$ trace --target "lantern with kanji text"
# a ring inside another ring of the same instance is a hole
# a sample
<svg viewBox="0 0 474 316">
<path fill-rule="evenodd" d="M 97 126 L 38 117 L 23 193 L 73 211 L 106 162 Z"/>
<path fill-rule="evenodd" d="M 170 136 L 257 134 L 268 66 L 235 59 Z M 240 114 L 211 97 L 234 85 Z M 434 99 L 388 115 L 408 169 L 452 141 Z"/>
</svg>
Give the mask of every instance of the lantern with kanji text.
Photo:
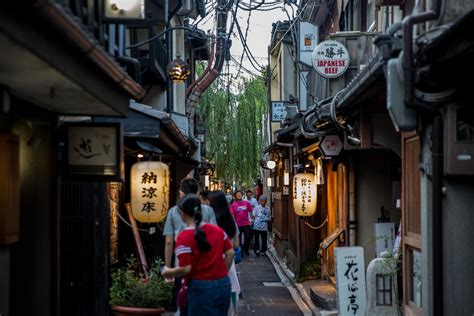
<svg viewBox="0 0 474 316">
<path fill-rule="evenodd" d="M 169 205 L 169 190 L 170 182 L 169 169 L 167 165 L 161 162 L 153 161 L 145 161 L 134 164 L 131 169 L 131 204 L 133 217 L 138 221 L 148 223 L 161 221 L 166 217 Z"/>
<path fill-rule="evenodd" d="M 294 212 L 299 216 L 305 217 L 312 216 L 316 212 L 317 202 L 317 188 L 316 181 L 314 173 L 299 173 L 294 176 L 293 181 L 293 200 Z"/>
</svg>

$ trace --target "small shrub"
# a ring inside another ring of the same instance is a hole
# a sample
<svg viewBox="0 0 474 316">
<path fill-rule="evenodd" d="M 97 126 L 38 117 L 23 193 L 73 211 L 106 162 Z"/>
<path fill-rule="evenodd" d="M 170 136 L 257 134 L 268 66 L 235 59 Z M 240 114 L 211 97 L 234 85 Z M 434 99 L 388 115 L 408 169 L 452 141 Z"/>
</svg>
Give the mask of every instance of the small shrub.
<svg viewBox="0 0 474 316">
<path fill-rule="evenodd" d="M 296 282 L 300 283 L 309 280 L 316 279 L 320 279 L 321 277 L 321 263 L 319 258 L 315 255 L 311 256 L 309 256 L 305 258 L 300 266 L 300 268 L 296 274 L 295 278 Z"/>
<path fill-rule="evenodd" d="M 160 270 L 161 261 L 156 261 L 149 270 L 148 277 L 138 272 L 139 265 L 135 257 L 131 256 L 127 261 L 127 266 L 115 270 L 112 274 L 112 284 L 110 288 L 110 305 L 118 306 L 154 308 L 167 306 L 171 301 L 173 294 L 173 285 L 166 282 L 160 274 Z"/>
</svg>

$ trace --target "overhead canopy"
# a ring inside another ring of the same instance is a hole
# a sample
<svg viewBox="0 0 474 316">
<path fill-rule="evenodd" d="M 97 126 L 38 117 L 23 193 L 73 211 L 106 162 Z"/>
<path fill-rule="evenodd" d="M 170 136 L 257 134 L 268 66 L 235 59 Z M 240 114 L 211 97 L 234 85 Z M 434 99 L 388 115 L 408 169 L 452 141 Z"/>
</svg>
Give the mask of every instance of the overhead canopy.
<svg viewBox="0 0 474 316">
<path fill-rule="evenodd" d="M 178 154 L 189 155 L 196 149 L 196 145 L 183 135 L 174 122 L 167 113 L 160 111 L 139 103 L 131 102 L 128 118 L 105 117 L 93 119 L 96 121 L 105 122 L 118 122 L 122 123 L 125 139 L 132 139 L 131 145 L 138 148 L 156 153 L 160 151 L 166 154 Z"/>
<path fill-rule="evenodd" d="M 87 32 L 77 19 L 53 1 L 40 1 L 35 5 L 21 4 L 7 1 L 0 4 L 0 45 L 2 49 L 2 57 L 0 61 L 0 84 L 9 88 L 11 93 L 55 113 L 73 115 L 97 115 L 120 116 L 127 114 L 130 99 L 143 97 L 145 90 L 131 78 L 102 47 L 97 38 Z"/>
</svg>

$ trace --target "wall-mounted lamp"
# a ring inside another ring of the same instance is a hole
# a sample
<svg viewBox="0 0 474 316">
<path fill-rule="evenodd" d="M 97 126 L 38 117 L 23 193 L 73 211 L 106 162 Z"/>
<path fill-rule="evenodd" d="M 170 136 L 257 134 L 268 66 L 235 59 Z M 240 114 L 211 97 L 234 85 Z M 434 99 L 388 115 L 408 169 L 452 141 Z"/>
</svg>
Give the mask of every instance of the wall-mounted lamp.
<svg viewBox="0 0 474 316">
<path fill-rule="evenodd" d="M 145 156 L 143 154 L 139 153 L 138 155 L 137 153 L 137 158 L 142 158 Z"/>
<path fill-rule="evenodd" d="M 169 63 L 167 67 L 167 74 L 169 79 L 174 83 L 182 83 L 187 80 L 190 75 L 190 68 L 188 64 L 183 61 L 180 57 L 181 57 L 179 53 L 177 53 L 176 58 Z"/>
<path fill-rule="evenodd" d="M 361 144 L 361 140 L 356 135 L 356 133 L 351 125 L 348 124 L 347 127 L 347 131 L 348 133 L 347 138 L 347 142 L 351 145 L 355 146 L 359 146 Z"/>
<path fill-rule="evenodd" d="M 273 160 L 269 160 L 266 162 L 266 166 L 267 168 L 272 170 L 273 169 L 276 167 L 276 162 Z"/>
</svg>

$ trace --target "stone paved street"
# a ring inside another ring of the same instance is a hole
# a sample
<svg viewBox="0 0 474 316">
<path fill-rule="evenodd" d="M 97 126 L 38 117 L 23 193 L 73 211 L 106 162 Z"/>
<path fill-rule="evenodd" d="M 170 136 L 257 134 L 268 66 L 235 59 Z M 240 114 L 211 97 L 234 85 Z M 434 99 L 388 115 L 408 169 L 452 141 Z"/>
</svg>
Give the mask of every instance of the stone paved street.
<svg viewBox="0 0 474 316">
<path fill-rule="evenodd" d="M 250 256 L 246 256 L 238 266 L 242 290 L 242 297 L 238 304 L 238 316 L 251 315 L 270 315 L 274 316 L 293 315 L 303 315 L 303 314 L 293 299 L 288 289 L 280 283 L 280 279 L 275 270 L 271 262 L 267 256 L 263 254 L 259 257 L 255 256 L 252 251 Z"/>
</svg>

